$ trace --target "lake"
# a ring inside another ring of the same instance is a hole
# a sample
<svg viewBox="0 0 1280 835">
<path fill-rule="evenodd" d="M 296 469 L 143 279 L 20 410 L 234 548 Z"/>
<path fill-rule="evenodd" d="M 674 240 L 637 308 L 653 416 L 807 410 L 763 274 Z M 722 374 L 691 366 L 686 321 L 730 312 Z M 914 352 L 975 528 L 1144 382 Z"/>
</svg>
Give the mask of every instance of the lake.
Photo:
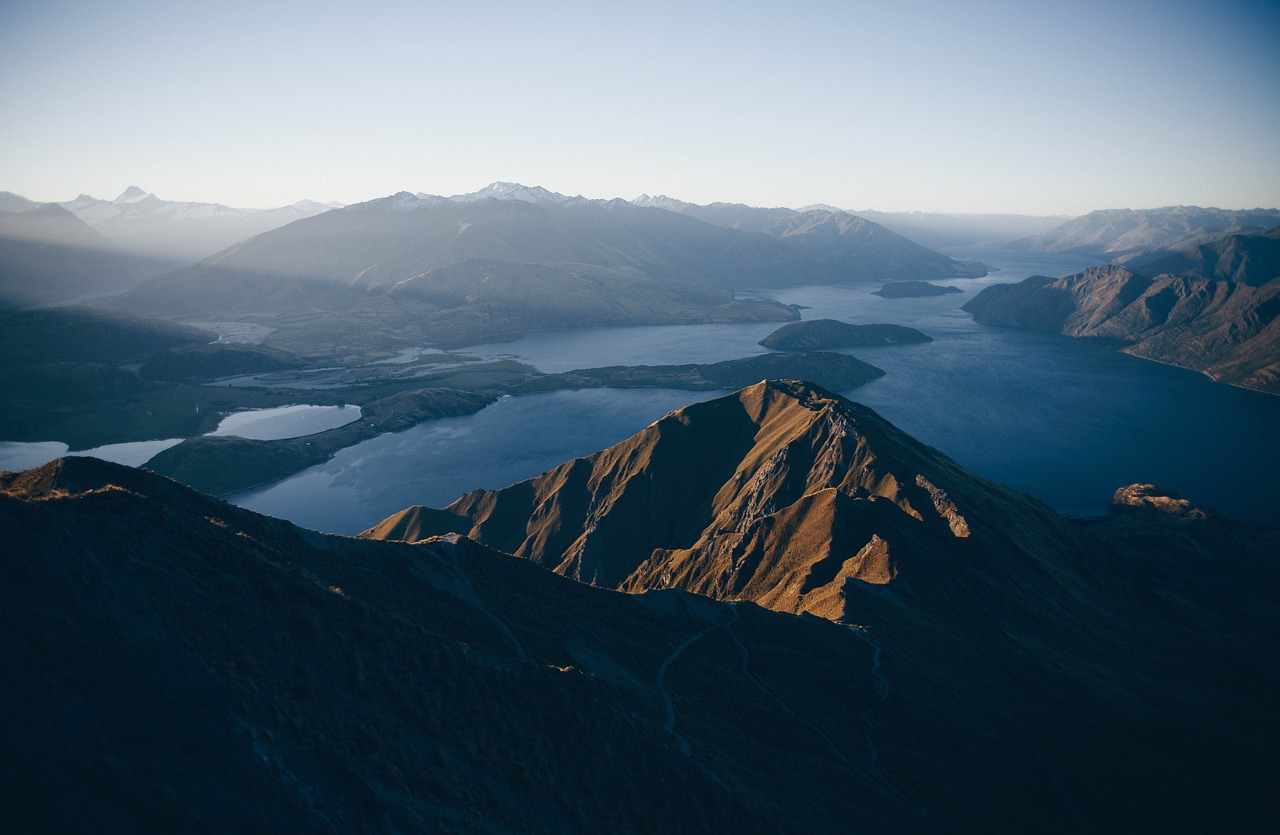
<svg viewBox="0 0 1280 835">
<path fill-rule="evenodd" d="M 903 324 L 932 335 L 934 343 L 847 350 L 889 373 L 844 395 L 870 406 L 906 431 L 978 473 L 1030 494 L 1068 515 L 1101 515 L 1117 486 L 1147 480 L 1242 520 L 1275 525 L 1280 497 L 1280 398 L 1216 384 L 1199 373 L 1164 366 L 1061 336 L 979 325 L 959 308 L 985 285 L 1018 281 L 1032 274 L 1067 275 L 1093 263 L 1067 256 L 1046 256 L 973 247 L 947 251 L 953 256 L 993 264 L 1000 270 L 982 279 L 951 280 L 966 293 L 919 299 L 885 299 L 871 294 L 879 285 L 750 291 L 804 307 L 803 318 Z M 352 534 L 411 504 L 443 506 L 470 489 L 502 487 L 621 440 L 674 408 L 718 394 L 653 389 L 559 392 L 504 399 L 474 415 L 429 422 L 401 433 L 384 435 L 342 451 L 330 461 L 272 485 L 231 497 L 235 503 L 321 530 Z M 547 372 L 611 365 L 711 362 L 765 352 L 756 342 L 777 327 L 774 323 L 624 328 L 536 333 L 513 342 L 467 347 L 465 354 L 517 358 Z"/>
<path fill-rule="evenodd" d="M 304 436 L 340 427 L 359 419 L 362 413 L 360 407 L 354 405 L 324 406 L 298 404 L 264 409 L 249 410 L 232 413 L 223 418 L 216 429 L 208 434 L 214 436 L 231 436 L 257 440 L 280 440 Z"/>
<path fill-rule="evenodd" d="M 342 426 L 360 418 L 361 408 L 353 405 L 325 406 L 298 404 L 286 406 L 237 412 L 225 416 L 210 435 L 239 437 L 260 440 L 277 440 L 306 436 Z M 141 466 L 160 452 L 183 442 L 183 437 L 111 444 L 74 452 L 63 442 L 0 442 L 0 470 L 20 470 L 39 466 L 63 456 L 89 456 L 131 466 Z"/>
</svg>

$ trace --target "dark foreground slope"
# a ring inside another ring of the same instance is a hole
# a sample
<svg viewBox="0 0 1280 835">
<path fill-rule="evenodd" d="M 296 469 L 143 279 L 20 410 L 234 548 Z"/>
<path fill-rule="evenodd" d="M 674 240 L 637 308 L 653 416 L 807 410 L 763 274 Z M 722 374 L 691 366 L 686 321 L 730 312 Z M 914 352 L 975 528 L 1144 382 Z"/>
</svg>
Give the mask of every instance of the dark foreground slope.
<svg viewBox="0 0 1280 835">
<path fill-rule="evenodd" d="M 918 831 L 938 828 L 938 817 L 922 815 L 869 757 L 868 717 L 878 702 L 872 644 L 845 628 L 672 592 L 636 597 L 585 587 L 462 539 L 412 546 L 320 536 L 213 500 L 158 476 L 88 459 L 69 459 L 3 479 L 2 528 L 4 722 L 0 726 L 2 786 L 8 831 L 210 831 L 405 832 L 430 831 L 836 831 L 848 827 Z M 1009 770 L 1010 788 L 1035 790 Z"/>
<path fill-rule="evenodd" d="M 843 429 L 861 457 L 833 481 L 851 486 L 879 473 L 874 489 L 831 502 L 841 516 L 859 502 L 889 547 L 885 573 L 869 570 L 884 554 L 869 548 L 864 573 L 845 581 L 847 606 L 837 621 L 667 590 L 628 595 L 582 585 L 456 536 L 409 545 L 319 535 L 218 502 L 151 473 L 79 458 L 0 478 L 0 671 L 5 681 L 0 746 L 7 823 L 14 831 L 540 831 L 661 831 L 778 832 L 1261 830 L 1275 818 L 1275 574 L 1255 555 L 1275 553 L 1275 535 L 1151 509 L 1177 506 L 1141 489 L 1124 494 L 1128 510 L 1103 533 L 1064 522 L 1030 501 L 978 482 L 892 428 L 836 421 L 825 394 L 790 384 L 761 387 L 756 405 L 797 416 L 777 392 L 800 394 L 821 418 L 812 429 Z M 819 435 L 793 439 L 784 460 L 757 463 L 759 488 L 822 481 L 834 448 Z M 803 503 L 790 513 L 799 537 L 820 528 L 803 520 Z M 810 564 L 828 571 L 827 551 L 815 541 Z M 900 483 L 907 467 L 934 487 Z M 1031 553 L 1029 544 L 1046 535 L 1062 541 Z M 686 479 L 689 496 L 706 483 Z"/>
<path fill-rule="evenodd" d="M 1023 747 L 1025 774 L 1039 774 L 1062 788 L 1058 813 L 1031 813 L 1017 825 L 1054 828 L 1149 826 L 1218 826 L 1224 815 L 1246 829 L 1270 811 L 1260 776 L 1275 777 L 1277 726 L 1268 689 L 1277 682 L 1274 554 L 1280 542 L 1278 533 L 1139 509 L 1109 521 L 1070 523 L 1028 497 L 983 480 L 897 430 L 869 410 L 802 383 L 772 382 L 674 412 L 625 442 L 504 490 L 472 492 L 442 511 L 411 507 L 365 534 L 407 541 L 450 529 L 592 584 L 633 590 L 675 587 L 727 601 L 748 600 L 783 612 L 810 613 L 865 628 L 880 651 L 882 684 L 893 693 L 875 712 L 880 767 L 925 792 L 970 767 L 1007 743 Z M 994 735 L 977 748 L 952 749 L 945 738 L 957 724 Z M 958 701 L 960 712 L 927 704 L 944 692 Z M 974 814 L 989 801 L 992 782 L 971 797 Z M 890 726 L 913 741 L 882 736 Z"/>
<path fill-rule="evenodd" d="M 1141 275 L 1119 266 L 1095 267 L 1065 278 L 1034 276 L 1017 284 L 989 286 L 962 307 L 981 323 L 1052 331 L 1071 336 L 1104 340 L 1138 356 L 1201 371 L 1220 381 L 1280 394 L 1280 254 L 1277 250 L 1280 230 L 1261 235 L 1238 235 L 1190 248 L 1145 267 Z"/>
</svg>

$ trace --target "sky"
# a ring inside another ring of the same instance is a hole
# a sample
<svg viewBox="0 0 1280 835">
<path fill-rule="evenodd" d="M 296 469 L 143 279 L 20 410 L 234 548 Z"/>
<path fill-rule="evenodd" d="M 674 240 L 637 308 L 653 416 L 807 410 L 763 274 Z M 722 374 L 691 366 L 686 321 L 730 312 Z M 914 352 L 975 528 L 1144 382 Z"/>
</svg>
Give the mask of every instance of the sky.
<svg viewBox="0 0 1280 835">
<path fill-rule="evenodd" d="M 6 0 L 0 4 L 0 188 L 40 201 L 69 200 L 82 193 L 111 199 L 133 184 L 166 198 L 269 208 L 307 199 L 353 203 L 401 191 L 456 195 L 501 179 L 599 199 L 661 193 L 699 204 L 717 201 L 792 207 L 823 203 L 848 209 L 1077 215 L 1096 209 L 1193 205 L 1244 208 L 1280 206 L 1280 4 L 1263 0 L 1128 0 L 1031 3 L 1024 0 L 892 0 L 833 2 L 519 2 L 246 2 Z"/>
</svg>

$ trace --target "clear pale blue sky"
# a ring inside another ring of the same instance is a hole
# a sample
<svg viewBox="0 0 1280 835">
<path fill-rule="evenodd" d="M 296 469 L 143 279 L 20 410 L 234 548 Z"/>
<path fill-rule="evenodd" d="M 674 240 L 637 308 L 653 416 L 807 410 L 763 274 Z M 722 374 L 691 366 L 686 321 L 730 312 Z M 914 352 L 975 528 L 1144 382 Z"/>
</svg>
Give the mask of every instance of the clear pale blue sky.
<svg viewBox="0 0 1280 835">
<path fill-rule="evenodd" d="M 134 183 L 167 198 L 267 207 L 306 198 L 355 202 L 403 190 L 453 194 L 505 179 L 593 198 L 663 193 L 689 200 L 796 206 L 824 202 L 851 209 L 970 211 L 1077 214 L 1100 208 L 1194 204 L 1238 208 L 1280 205 L 1280 3 L 1133 0 L 1038 3 L 1009 0 L 833 2 L 403 2 L 362 8 L 353 3 L 9 0 L 0 5 L 0 188 L 41 200 L 67 200 L 82 192 L 109 198 Z"/>
</svg>

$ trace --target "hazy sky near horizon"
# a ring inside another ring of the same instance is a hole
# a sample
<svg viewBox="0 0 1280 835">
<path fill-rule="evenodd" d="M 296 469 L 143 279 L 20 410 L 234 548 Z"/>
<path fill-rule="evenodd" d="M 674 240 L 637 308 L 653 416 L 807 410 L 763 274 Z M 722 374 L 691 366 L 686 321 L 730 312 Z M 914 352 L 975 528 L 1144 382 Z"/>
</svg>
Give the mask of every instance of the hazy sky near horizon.
<svg viewBox="0 0 1280 835">
<path fill-rule="evenodd" d="M 82 192 L 109 199 L 134 184 L 167 198 L 272 207 L 304 198 L 351 203 L 405 190 L 454 195 L 503 179 L 596 198 L 663 193 L 686 200 L 793 206 L 826 203 L 849 209 L 1080 214 L 1094 209 L 1192 204 L 1239 208 L 1280 205 L 1280 4 L 1258 0 L 1126 0 L 1041 4 L 1013 0 L 777 3 L 731 2 L 376 3 L 104 0 L 8 0 L 0 10 L 0 188 L 42 201 L 71 199 Z"/>
</svg>

